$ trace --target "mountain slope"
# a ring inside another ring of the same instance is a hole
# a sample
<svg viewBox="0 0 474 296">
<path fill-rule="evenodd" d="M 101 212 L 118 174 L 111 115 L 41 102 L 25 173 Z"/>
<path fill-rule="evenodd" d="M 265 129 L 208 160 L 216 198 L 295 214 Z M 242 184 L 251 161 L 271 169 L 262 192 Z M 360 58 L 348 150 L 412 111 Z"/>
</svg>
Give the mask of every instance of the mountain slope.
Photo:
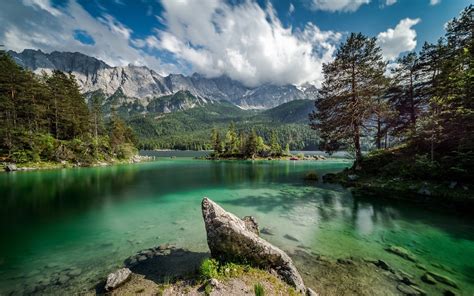
<svg viewBox="0 0 474 296">
<path fill-rule="evenodd" d="M 129 122 L 133 129 L 137 132 L 142 148 L 151 149 L 210 149 L 210 133 L 213 128 L 218 129 L 223 138 L 229 125 L 232 121 L 238 130 L 249 132 L 252 128 L 268 142 L 272 131 L 276 133 L 282 145 L 289 144 L 291 149 L 315 149 L 319 141 L 315 131 L 310 129 L 304 118 L 308 117 L 306 112 L 313 102 L 304 100 L 290 102 L 278 107 L 265 111 L 245 110 L 227 102 L 214 101 L 202 106 L 198 106 L 194 108 L 167 114 L 140 116 L 132 117 Z M 298 110 L 288 115 L 288 110 Z"/>
<path fill-rule="evenodd" d="M 282 104 L 274 108 L 267 110 L 262 113 L 262 116 L 268 117 L 270 121 L 280 122 L 285 123 L 299 123 L 308 124 L 308 116 L 314 109 L 314 101 L 310 100 L 295 100 L 290 102 Z"/>
<path fill-rule="evenodd" d="M 45 53 L 39 50 L 25 49 L 22 53 L 17 53 L 12 51 L 8 52 L 20 66 L 33 70 L 36 74 L 43 71 L 50 72 L 55 69 L 74 74 L 83 93 L 90 97 L 89 94 L 100 92 L 105 96 L 104 104 L 108 103 L 110 97 L 119 95 L 126 104 L 134 104 L 141 107 L 142 112 L 148 112 L 146 108 L 151 99 L 171 95 L 179 91 L 187 91 L 196 97 L 212 100 L 225 100 L 246 109 L 268 109 L 293 100 L 310 99 L 314 98 L 314 92 L 291 85 L 264 85 L 254 88 L 247 87 L 241 83 L 224 76 L 212 78 L 207 78 L 199 74 L 194 74 L 190 76 L 186 76 L 179 74 L 171 74 L 165 77 L 146 67 L 129 65 L 128 66 L 114 67 L 108 65 L 104 62 L 80 53 L 60 52 Z M 118 109 L 122 106 L 114 106 Z"/>
</svg>

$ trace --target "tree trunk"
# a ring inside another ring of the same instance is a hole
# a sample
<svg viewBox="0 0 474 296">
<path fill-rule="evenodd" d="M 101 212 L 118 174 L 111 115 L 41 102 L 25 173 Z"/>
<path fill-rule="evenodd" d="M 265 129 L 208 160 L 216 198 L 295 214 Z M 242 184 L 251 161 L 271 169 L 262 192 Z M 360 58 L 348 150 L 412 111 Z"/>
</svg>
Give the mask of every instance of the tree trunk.
<svg viewBox="0 0 474 296">
<path fill-rule="evenodd" d="M 381 129 L 381 121 L 379 116 L 377 119 L 377 126 L 376 143 L 377 149 L 381 149 L 382 148 L 381 143 L 382 134 Z"/>
<path fill-rule="evenodd" d="M 361 161 L 362 157 L 360 142 L 360 137 L 359 126 L 356 124 L 354 124 L 354 134 L 353 138 L 354 144 L 355 149 L 356 163 L 358 163 Z"/>
</svg>

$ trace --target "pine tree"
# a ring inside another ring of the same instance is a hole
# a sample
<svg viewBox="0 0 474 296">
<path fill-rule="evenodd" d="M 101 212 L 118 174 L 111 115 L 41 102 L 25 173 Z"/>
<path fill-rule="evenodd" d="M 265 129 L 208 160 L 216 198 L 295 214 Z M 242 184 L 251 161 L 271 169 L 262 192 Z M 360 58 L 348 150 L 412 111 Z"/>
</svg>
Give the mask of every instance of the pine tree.
<svg viewBox="0 0 474 296">
<path fill-rule="evenodd" d="M 245 153 L 246 157 L 250 158 L 254 158 L 258 155 L 259 145 L 258 136 L 255 131 L 256 130 L 252 129 L 251 133 L 250 133 L 246 142 L 246 146 Z"/>
<path fill-rule="evenodd" d="M 326 147 L 327 151 L 338 142 L 344 142 L 353 144 L 355 149 L 356 161 L 360 161 L 362 157 L 361 144 L 362 130 L 366 128 L 367 121 L 372 117 L 377 104 L 377 99 L 382 95 L 380 86 L 385 82 L 384 73 L 386 64 L 382 59 L 381 50 L 376 44 L 375 38 L 368 38 L 361 34 L 352 33 L 346 41 L 338 50 L 334 61 L 323 66 L 324 81 L 315 104 L 317 110 L 310 115 L 311 127 L 320 131 L 322 139 L 331 146 Z"/>
<path fill-rule="evenodd" d="M 281 156 L 282 154 L 282 149 L 277 137 L 275 131 L 272 131 L 270 139 L 270 154 L 275 157 Z"/>
</svg>

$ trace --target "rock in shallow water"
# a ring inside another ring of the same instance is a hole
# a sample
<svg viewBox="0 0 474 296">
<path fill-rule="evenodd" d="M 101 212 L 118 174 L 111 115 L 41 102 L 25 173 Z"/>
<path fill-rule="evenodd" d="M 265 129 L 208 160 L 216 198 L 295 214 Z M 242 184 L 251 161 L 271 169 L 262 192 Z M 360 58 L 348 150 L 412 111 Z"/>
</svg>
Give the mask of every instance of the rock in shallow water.
<svg viewBox="0 0 474 296">
<path fill-rule="evenodd" d="M 274 269 L 282 279 L 302 293 L 306 293 L 306 288 L 300 275 L 289 256 L 284 252 L 261 238 L 247 227 L 246 223 L 234 215 L 226 211 L 208 198 L 202 199 L 202 212 L 207 233 L 207 239 L 209 248 L 213 257 L 224 260 L 245 260 L 258 266 L 269 269 Z"/>
<path fill-rule="evenodd" d="M 106 283 L 105 288 L 106 291 L 110 291 L 118 287 L 124 283 L 130 278 L 131 274 L 131 270 L 127 268 L 124 268 L 120 269 L 115 272 L 108 275 Z"/>
<path fill-rule="evenodd" d="M 385 249 L 385 250 L 389 252 L 399 256 L 405 259 L 416 263 L 417 261 L 416 256 L 411 253 L 407 250 L 401 247 L 397 246 L 391 246 Z"/>
</svg>

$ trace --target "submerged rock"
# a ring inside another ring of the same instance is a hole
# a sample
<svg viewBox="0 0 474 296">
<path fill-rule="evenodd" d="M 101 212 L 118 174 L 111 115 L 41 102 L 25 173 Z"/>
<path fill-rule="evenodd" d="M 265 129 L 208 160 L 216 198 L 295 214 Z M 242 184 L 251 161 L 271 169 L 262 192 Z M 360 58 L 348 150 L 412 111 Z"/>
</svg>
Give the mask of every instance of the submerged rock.
<svg viewBox="0 0 474 296">
<path fill-rule="evenodd" d="M 456 282 L 450 278 L 446 276 L 442 275 L 439 274 L 434 272 L 428 271 L 427 274 L 433 277 L 436 281 L 450 286 L 456 288 L 458 288 L 458 286 Z"/>
<path fill-rule="evenodd" d="M 274 233 L 271 229 L 267 228 L 264 227 L 260 232 L 260 233 L 268 235 L 274 235 Z"/>
<path fill-rule="evenodd" d="M 246 223 L 234 215 L 226 211 L 208 198 L 202 199 L 202 212 L 206 228 L 208 245 L 213 257 L 223 260 L 243 260 L 260 267 L 268 269 L 274 269 L 282 279 L 302 293 L 306 293 L 306 288 L 300 275 L 289 256 L 284 252 L 278 248 L 272 245 L 247 228 Z"/>
<path fill-rule="evenodd" d="M 422 281 L 429 284 L 436 284 L 436 280 L 430 275 L 426 273 L 421 277 L 421 279 Z"/>
<path fill-rule="evenodd" d="M 130 278 L 131 274 L 132 273 L 130 269 L 126 268 L 121 268 L 123 269 L 120 269 L 115 272 L 108 275 L 106 283 L 105 288 L 106 291 L 110 291 L 118 287 L 123 284 Z"/>
<path fill-rule="evenodd" d="M 417 262 L 416 256 L 411 253 L 407 250 L 401 247 L 397 246 L 390 246 L 384 250 L 399 256 L 405 259 L 413 262 Z"/>
<path fill-rule="evenodd" d="M 423 295 L 423 293 L 422 293 L 413 287 L 402 283 L 403 284 L 399 284 L 397 287 L 398 290 L 406 295 L 414 296 Z"/>
<path fill-rule="evenodd" d="M 300 241 L 296 238 L 288 234 L 285 234 L 284 237 L 285 238 L 289 240 L 296 241 L 294 242 L 298 242 Z"/>
</svg>

